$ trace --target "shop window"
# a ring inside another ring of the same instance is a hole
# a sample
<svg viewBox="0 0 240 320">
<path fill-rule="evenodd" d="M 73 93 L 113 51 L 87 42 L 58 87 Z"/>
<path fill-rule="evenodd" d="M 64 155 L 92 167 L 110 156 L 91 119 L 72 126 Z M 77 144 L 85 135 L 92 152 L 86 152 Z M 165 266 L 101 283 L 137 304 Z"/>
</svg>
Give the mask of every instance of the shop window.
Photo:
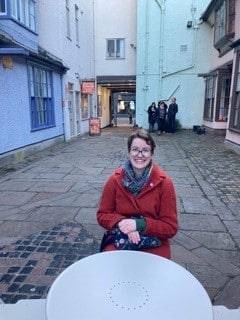
<svg viewBox="0 0 240 320">
<path fill-rule="evenodd" d="M 220 89 L 219 87 L 220 93 L 219 91 L 220 97 L 219 104 L 216 109 L 216 121 L 227 121 L 229 106 L 230 93 L 231 83 L 231 75 L 226 75 L 224 76 L 220 76 L 219 79 L 220 85 Z"/>
<path fill-rule="evenodd" d="M 233 0 L 226 0 L 222 1 L 219 1 L 220 5 L 219 6 L 215 11 L 215 32 L 214 47 L 222 54 L 230 50 L 230 40 L 234 38 L 235 22 L 235 1 Z"/>
<path fill-rule="evenodd" d="M 88 94 L 82 94 L 81 97 L 81 116 L 83 120 L 89 118 L 89 107 Z"/>
<path fill-rule="evenodd" d="M 211 121 L 213 120 L 213 111 L 214 105 L 215 87 L 215 77 L 210 77 L 206 78 L 206 84 L 205 99 L 204 116 L 204 120 Z"/>
<path fill-rule="evenodd" d="M 36 25 L 35 6 L 35 1 L 33 0 L 11 0 L 11 13 L 14 18 L 29 28 L 34 31 L 36 30 Z"/>
<path fill-rule="evenodd" d="M 107 58 L 110 59 L 121 59 L 125 58 L 125 40 L 123 39 L 107 39 Z"/>
<path fill-rule="evenodd" d="M 32 130 L 36 130 L 45 128 L 50 127 L 55 125 L 54 106 L 52 96 L 52 76 L 50 71 L 37 65 L 33 64 L 29 64 L 28 68 L 29 74 L 30 101 L 31 101 L 30 105 L 31 109 L 31 126 Z"/>
</svg>

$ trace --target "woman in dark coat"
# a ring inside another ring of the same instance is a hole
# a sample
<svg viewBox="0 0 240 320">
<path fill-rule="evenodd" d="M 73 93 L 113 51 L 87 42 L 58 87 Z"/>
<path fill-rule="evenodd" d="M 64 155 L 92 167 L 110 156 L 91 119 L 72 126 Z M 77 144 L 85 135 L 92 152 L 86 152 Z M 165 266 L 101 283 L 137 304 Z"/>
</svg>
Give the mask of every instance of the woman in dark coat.
<svg viewBox="0 0 240 320">
<path fill-rule="evenodd" d="M 158 131 L 158 135 L 160 135 L 163 131 L 165 126 L 165 122 L 167 111 L 167 104 L 163 101 L 159 101 L 158 104 L 157 115 Z"/>
<path fill-rule="evenodd" d="M 149 128 L 149 132 L 154 132 L 154 126 L 157 120 L 157 110 L 155 102 L 151 102 L 153 103 L 148 107 L 148 116 Z"/>
</svg>

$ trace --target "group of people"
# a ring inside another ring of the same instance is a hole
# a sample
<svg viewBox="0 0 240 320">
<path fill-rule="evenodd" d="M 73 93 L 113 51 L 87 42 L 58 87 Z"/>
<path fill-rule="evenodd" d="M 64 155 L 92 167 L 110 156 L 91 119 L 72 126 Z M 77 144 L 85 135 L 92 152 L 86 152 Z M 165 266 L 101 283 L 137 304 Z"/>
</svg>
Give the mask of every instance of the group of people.
<svg viewBox="0 0 240 320">
<path fill-rule="evenodd" d="M 170 133 L 174 133 L 176 129 L 175 119 L 178 111 L 178 104 L 176 103 L 176 99 L 175 97 L 171 99 L 171 103 L 168 107 L 167 104 L 163 101 L 159 101 L 157 107 L 155 102 L 151 102 L 153 103 L 148 107 L 148 116 L 149 128 L 149 132 L 154 132 L 154 128 L 157 123 L 158 131 L 158 135 L 159 135 L 165 130 L 166 120 L 167 117 L 168 121 L 168 132 Z"/>
</svg>

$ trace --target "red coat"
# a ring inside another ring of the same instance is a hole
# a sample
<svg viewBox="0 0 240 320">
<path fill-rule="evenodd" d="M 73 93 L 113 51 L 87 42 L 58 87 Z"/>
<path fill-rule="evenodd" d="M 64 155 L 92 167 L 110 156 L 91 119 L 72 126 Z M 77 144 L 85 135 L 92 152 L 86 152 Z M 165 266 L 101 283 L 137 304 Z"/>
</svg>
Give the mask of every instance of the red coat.
<svg viewBox="0 0 240 320">
<path fill-rule="evenodd" d="M 112 174 L 105 184 L 97 213 L 97 219 L 99 224 L 104 228 L 108 230 L 114 227 L 118 222 L 124 218 L 128 218 L 133 215 L 137 214 L 141 214 L 145 217 L 146 223 L 146 227 L 143 234 L 155 236 L 162 240 L 162 245 L 159 247 L 146 249 L 142 251 L 150 252 L 170 259 L 170 247 L 168 239 L 172 237 L 176 234 L 178 227 L 176 201 L 176 196 L 172 180 L 158 166 L 154 164 L 148 181 L 142 191 L 136 196 L 122 185 L 123 169 L 119 168 Z M 103 251 L 117 250 L 113 244 L 106 247 Z"/>
</svg>

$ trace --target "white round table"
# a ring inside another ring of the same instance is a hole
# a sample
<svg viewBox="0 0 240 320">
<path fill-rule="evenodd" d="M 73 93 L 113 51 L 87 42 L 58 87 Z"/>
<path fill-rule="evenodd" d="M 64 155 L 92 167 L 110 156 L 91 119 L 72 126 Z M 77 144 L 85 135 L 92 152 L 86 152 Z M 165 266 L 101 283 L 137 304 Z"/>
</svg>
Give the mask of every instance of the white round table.
<svg viewBox="0 0 240 320">
<path fill-rule="evenodd" d="M 47 296 L 46 309 L 47 320 L 104 320 L 108 319 L 121 320 L 147 319 L 172 320 L 213 320 L 212 304 L 204 288 L 195 277 L 181 266 L 167 259 L 152 254 L 134 251 L 127 251 L 122 250 L 95 254 L 75 263 L 62 272 L 54 282 Z"/>
</svg>

